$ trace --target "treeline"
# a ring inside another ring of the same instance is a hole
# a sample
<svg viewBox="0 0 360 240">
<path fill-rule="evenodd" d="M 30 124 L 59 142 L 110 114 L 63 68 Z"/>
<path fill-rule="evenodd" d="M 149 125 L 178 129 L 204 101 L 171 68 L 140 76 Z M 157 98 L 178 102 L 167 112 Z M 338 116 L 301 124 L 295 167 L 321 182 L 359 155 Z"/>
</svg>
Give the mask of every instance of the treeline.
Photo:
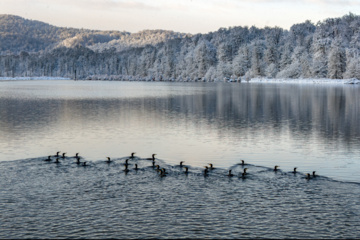
<svg viewBox="0 0 360 240">
<path fill-rule="evenodd" d="M 256 77 L 281 78 L 330 78 L 334 79 L 351 78 L 360 78 L 360 62 L 359 58 L 360 40 L 360 17 L 350 13 L 340 18 L 332 18 L 314 24 L 309 21 L 291 26 L 289 31 L 276 27 L 272 28 L 240 27 L 221 28 L 217 31 L 206 34 L 188 35 L 181 35 L 159 42 L 139 47 L 118 48 L 110 41 L 106 42 L 106 48 L 93 44 L 93 48 L 78 44 L 72 47 L 58 47 L 49 51 L 30 53 L 23 51 L 18 54 L 9 54 L 0 56 L 0 76 L 5 77 L 50 76 L 88 79 L 105 78 L 123 80 L 161 80 L 192 81 L 196 80 L 213 81 L 221 80 L 225 78 L 240 79 L 250 79 Z M 147 34 L 145 30 L 142 36 L 145 40 Z"/>
</svg>

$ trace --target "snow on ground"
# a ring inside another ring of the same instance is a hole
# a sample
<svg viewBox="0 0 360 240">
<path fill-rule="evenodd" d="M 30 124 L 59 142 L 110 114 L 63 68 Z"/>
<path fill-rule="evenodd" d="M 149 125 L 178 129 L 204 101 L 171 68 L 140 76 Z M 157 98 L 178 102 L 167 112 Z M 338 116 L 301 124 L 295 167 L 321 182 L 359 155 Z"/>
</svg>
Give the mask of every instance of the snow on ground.
<svg viewBox="0 0 360 240">
<path fill-rule="evenodd" d="M 327 78 L 319 79 L 286 79 L 264 78 L 253 78 L 248 81 L 242 80 L 241 82 L 256 83 L 287 83 L 310 84 L 360 84 L 360 80 L 355 78 L 347 79 L 325 79 Z M 43 76 L 41 77 L 18 77 L 14 78 L 10 77 L 0 77 L 0 81 L 9 80 L 71 80 L 71 78 L 59 77 L 49 77 Z M 102 80 L 109 81 L 113 80 L 118 81 L 142 81 L 145 79 L 140 79 L 124 78 L 126 79 L 118 78 L 113 79 L 111 76 L 109 78 L 108 76 L 104 78 L 102 77 L 95 77 L 96 80 Z M 225 80 L 225 82 L 239 82 L 239 81 L 234 81 L 232 79 L 228 80 Z M 95 80 L 93 79 L 87 78 L 86 80 Z M 171 81 L 177 81 L 176 79 Z"/>
<path fill-rule="evenodd" d="M 49 77 L 43 76 L 41 77 L 14 77 L 16 78 L 8 77 L 0 77 L 0 81 L 9 80 L 71 80 L 71 78 L 57 77 Z"/>
<path fill-rule="evenodd" d="M 347 79 L 299 79 L 278 79 L 260 78 L 254 78 L 249 81 L 251 83 L 295 83 L 318 84 L 360 84 L 360 80 L 356 79 L 357 78 Z"/>
</svg>

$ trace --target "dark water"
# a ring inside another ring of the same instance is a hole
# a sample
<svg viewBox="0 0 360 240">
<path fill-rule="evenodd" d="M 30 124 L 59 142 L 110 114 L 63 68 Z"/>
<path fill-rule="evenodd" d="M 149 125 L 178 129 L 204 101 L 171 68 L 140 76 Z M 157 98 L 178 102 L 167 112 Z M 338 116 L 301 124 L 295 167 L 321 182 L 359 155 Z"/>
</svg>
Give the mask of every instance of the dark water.
<svg viewBox="0 0 360 240">
<path fill-rule="evenodd" d="M 360 238 L 360 186 L 360 88 L 346 85 L 319 85 L 159 83 L 42 81 L 0 82 L 0 238 Z M 152 166 L 152 160 L 145 160 L 156 152 L 156 162 L 169 173 L 163 177 Z M 55 157 L 49 162 L 43 160 L 49 155 L 54 155 L 57 151 L 66 152 L 66 158 L 55 164 Z M 129 161 L 129 172 L 125 173 L 123 164 L 131 152 L 136 152 L 136 158 Z M 73 156 L 80 151 L 81 162 L 86 161 L 88 166 L 77 165 Z M 204 176 L 204 166 L 213 163 L 216 168 Z M 187 175 L 179 165 L 181 160 L 190 168 Z M 317 172 L 316 178 L 306 179 L 305 173 Z M 246 178 L 241 177 L 244 168 L 248 168 Z M 111 157 L 113 163 L 105 163 L 106 157 Z M 273 172 L 274 165 L 279 165 L 279 171 Z M 298 173 L 292 174 L 293 167 L 298 167 Z M 243 158 L 248 165 L 238 165 Z M 235 176 L 227 177 L 229 168 Z M 140 170 L 133 170 L 135 163 L 139 165 Z"/>
<path fill-rule="evenodd" d="M 208 175 L 204 176 L 203 169 L 190 166 L 188 175 L 179 165 L 169 165 L 164 161 L 157 158 L 156 162 L 169 173 L 163 177 L 152 167 L 152 161 L 137 158 L 129 161 L 129 172 L 124 172 L 125 158 L 118 158 L 109 164 L 104 161 L 87 162 L 88 166 L 77 165 L 74 158 L 60 159 L 60 163 L 44 162 L 45 157 L 17 161 L 3 162 L 0 166 L 0 213 L 1 219 L 0 238 L 360 238 L 360 204 L 359 199 L 360 189 L 359 184 L 340 182 L 321 176 L 307 180 L 303 174 L 280 171 L 276 172 L 269 168 L 251 165 L 234 165 L 230 167 L 236 176 L 227 177 L 227 169 L 217 168 L 209 171 Z M 248 168 L 246 178 L 238 177 L 244 167 Z M 139 170 L 134 170 L 135 163 L 139 165 Z"/>
</svg>

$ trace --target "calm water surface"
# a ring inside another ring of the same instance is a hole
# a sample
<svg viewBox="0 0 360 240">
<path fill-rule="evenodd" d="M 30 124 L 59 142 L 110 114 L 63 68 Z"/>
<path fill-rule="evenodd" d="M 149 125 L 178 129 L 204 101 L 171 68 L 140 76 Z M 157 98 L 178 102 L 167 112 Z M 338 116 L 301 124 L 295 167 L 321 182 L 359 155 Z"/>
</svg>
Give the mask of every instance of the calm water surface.
<svg viewBox="0 0 360 240">
<path fill-rule="evenodd" d="M 275 238 L 360 238 L 360 233 L 360 93 L 360 87 L 339 85 L 168 83 L 61 81 L 1 81 L 0 89 L 0 238 L 252 238 L 256 237 Z M 161 177 L 148 159 L 152 153 L 156 153 L 156 163 L 167 169 L 167 177 Z M 60 158 L 60 163 L 55 163 L 55 157 L 49 162 L 43 160 L 53 154 L 66 152 L 66 158 Z M 129 172 L 124 171 L 124 163 L 132 151 L 137 156 L 130 160 Z M 77 151 L 88 166 L 77 165 L 74 156 Z M 217 167 L 204 176 L 203 168 L 211 162 Z M 317 177 L 307 180 L 305 174 L 316 170 Z M 178 165 L 181 160 L 189 169 L 189 174 L 184 174 L 184 169 Z M 245 179 L 239 177 L 246 166 L 248 174 Z M 272 171 L 275 164 L 280 166 L 278 172 Z M 227 178 L 229 168 L 235 176 Z M 112 163 L 105 163 L 106 157 L 111 157 Z M 241 158 L 249 165 L 239 165 Z M 290 173 L 296 166 L 299 173 Z M 134 170 L 135 162 L 140 169 Z"/>
</svg>

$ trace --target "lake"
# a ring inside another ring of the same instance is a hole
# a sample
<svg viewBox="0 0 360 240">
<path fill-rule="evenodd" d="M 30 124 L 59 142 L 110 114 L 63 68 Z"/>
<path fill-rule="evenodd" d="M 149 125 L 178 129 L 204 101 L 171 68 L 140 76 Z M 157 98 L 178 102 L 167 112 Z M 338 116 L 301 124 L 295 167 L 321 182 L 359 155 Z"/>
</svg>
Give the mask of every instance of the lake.
<svg viewBox="0 0 360 240">
<path fill-rule="evenodd" d="M 332 84 L 193 83 L 45 80 L 33 81 L 0 81 L 0 234 L 0 238 L 258 238 L 360 238 L 360 233 L 360 173 L 360 86 Z M 155 162 L 168 172 L 162 176 L 149 159 L 153 153 L 157 153 Z M 87 161 L 87 167 L 76 163 L 74 153 L 79 153 L 81 162 Z M 54 155 L 58 152 L 67 154 L 56 163 Z M 210 162 L 215 166 L 204 176 L 204 169 Z M 316 171 L 316 176 L 306 180 L 306 174 Z M 188 167 L 189 173 L 185 174 L 180 160 Z M 129 172 L 125 171 L 125 159 L 129 160 Z M 231 169 L 234 177 L 226 176 Z M 245 167 L 248 173 L 241 177 Z M 272 171 L 275 165 L 279 166 L 277 171 Z M 135 158 L 128 158 L 135 151 Z M 136 163 L 140 170 L 133 170 Z M 298 173 L 291 173 L 296 166 Z M 107 156 L 113 161 L 107 163 Z M 240 165 L 242 159 L 247 165 Z M 50 156 L 51 161 L 43 161 Z"/>
</svg>

